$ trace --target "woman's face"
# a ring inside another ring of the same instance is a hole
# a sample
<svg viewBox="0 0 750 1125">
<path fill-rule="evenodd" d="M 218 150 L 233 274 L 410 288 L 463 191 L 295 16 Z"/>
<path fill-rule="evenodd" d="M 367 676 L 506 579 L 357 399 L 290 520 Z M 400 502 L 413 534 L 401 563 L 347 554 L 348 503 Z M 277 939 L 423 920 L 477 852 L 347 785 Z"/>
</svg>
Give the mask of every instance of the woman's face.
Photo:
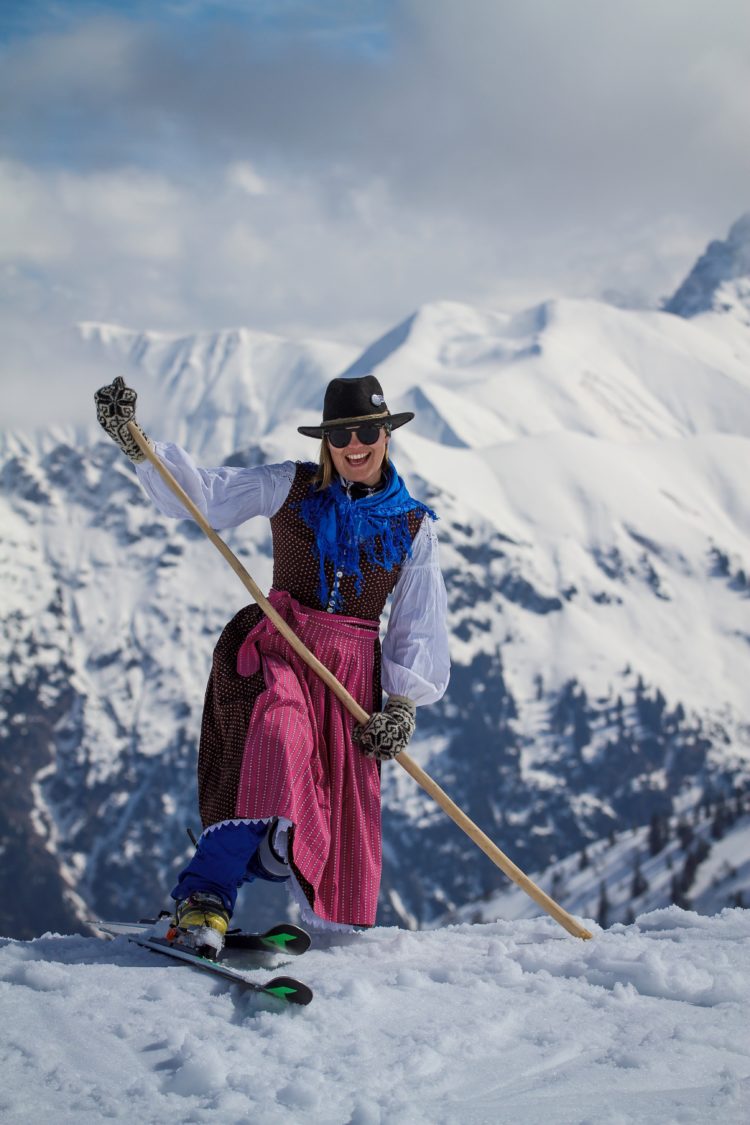
<svg viewBox="0 0 750 1125">
<path fill-rule="evenodd" d="M 371 446 L 361 443 L 356 433 L 356 425 L 346 428 L 353 432 L 348 445 L 343 448 L 336 448 L 326 439 L 335 469 L 341 477 L 354 483 L 372 486 L 379 483 L 388 442 L 388 437 L 384 428 L 380 427 L 377 442 Z"/>
</svg>

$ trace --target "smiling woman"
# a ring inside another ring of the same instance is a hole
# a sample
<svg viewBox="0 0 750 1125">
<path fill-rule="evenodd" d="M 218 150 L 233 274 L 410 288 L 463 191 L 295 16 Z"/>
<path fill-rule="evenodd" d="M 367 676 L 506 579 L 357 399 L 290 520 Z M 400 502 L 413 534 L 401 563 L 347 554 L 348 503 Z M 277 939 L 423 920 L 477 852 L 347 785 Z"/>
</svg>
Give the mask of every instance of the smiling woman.
<svg viewBox="0 0 750 1125">
<path fill-rule="evenodd" d="M 325 397 L 322 423 L 320 427 L 299 427 L 299 432 L 306 436 L 322 438 L 319 475 L 316 479 L 324 488 L 328 486 L 336 472 L 343 480 L 372 487 L 380 481 L 384 465 L 388 464 L 388 445 L 391 432 L 415 417 L 411 411 L 392 416 L 388 410 L 378 381 L 373 376 L 360 379 L 334 379 L 328 386 Z"/>
<path fill-rule="evenodd" d="M 374 925 L 381 869 L 380 764 L 404 750 L 414 730 L 416 705 L 436 702 L 446 689 L 449 671 L 445 595 L 433 525 L 435 513 L 410 495 L 388 455 L 391 432 L 412 419 L 413 413 L 391 414 L 377 378 L 368 376 L 332 380 L 326 391 L 321 425 L 300 427 L 303 435 L 322 439 L 320 463 L 285 463 L 248 468 L 198 469 L 179 446 L 155 444 L 155 451 L 214 528 L 230 527 L 258 514 L 270 517 L 274 559 L 273 586 L 268 599 L 313 653 L 372 717 L 360 727 L 254 604 L 240 611 L 224 630 L 216 647 L 204 708 L 198 766 L 199 800 L 204 831 L 175 888 L 174 936 L 214 955 L 221 949 L 240 885 L 254 879 L 287 880 L 307 922 L 327 928 Z M 136 463 L 140 482 L 164 514 L 184 518 L 185 512 L 126 430 L 135 413 L 135 393 L 120 379 L 96 393 L 99 422 Z M 394 597 L 381 655 L 378 623 L 390 594 Z M 381 711 L 381 680 L 389 699 Z"/>
</svg>

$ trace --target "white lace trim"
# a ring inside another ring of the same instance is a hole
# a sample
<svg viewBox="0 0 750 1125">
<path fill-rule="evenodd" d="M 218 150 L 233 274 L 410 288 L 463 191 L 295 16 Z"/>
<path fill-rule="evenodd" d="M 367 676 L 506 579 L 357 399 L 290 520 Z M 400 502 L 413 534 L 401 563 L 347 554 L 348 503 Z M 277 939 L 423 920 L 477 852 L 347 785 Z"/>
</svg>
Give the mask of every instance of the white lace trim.
<svg viewBox="0 0 750 1125">
<path fill-rule="evenodd" d="M 256 825 L 269 824 L 277 818 L 271 817 L 269 818 L 258 818 L 254 819 L 246 818 L 239 818 L 220 821 L 205 828 L 201 834 L 201 838 L 208 835 L 212 832 L 227 825 Z"/>
</svg>

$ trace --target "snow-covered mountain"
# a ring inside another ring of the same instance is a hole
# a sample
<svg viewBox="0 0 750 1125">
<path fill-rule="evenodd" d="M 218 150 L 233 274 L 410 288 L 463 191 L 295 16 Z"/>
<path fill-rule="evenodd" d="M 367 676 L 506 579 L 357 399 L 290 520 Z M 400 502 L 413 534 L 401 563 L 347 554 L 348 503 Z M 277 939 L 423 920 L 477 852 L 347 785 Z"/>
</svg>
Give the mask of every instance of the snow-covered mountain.
<svg viewBox="0 0 750 1125">
<path fill-rule="evenodd" d="M 181 440 L 202 463 L 253 463 L 316 454 L 295 426 L 318 416 L 323 387 L 334 374 L 376 371 L 394 409 L 415 409 L 417 419 L 394 436 L 394 458 L 411 487 L 439 510 L 455 669 L 446 699 L 421 713 L 412 754 L 518 864 L 539 872 L 601 838 L 636 828 L 746 782 L 750 755 L 750 716 L 746 688 L 750 633 L 750 325 L 739 301 L 658 312 L 619 309 L 593 301 L 552 301 L 513 317 L 449 302 L 427 305 L 359 354 L 338 344 L 297 343 L 246 330 L 182 337 L 87 324 L 82 336 L 101 363 L 102 382 L 124 369 L 139 392 L 139 419 L 151 437 Z M 5 883 L 6 928 L 20 935 L 73 926 L 92 913 L 125 916 L 161 901 L 189 847 L 183 825 L 195 824 L 193 772 L 202 696 L 213 644 L 222 625 L 245 600 L 244 588 L 191 523 L 168 522 L 148 507 L 128 463 L 92 429 L 4 435 L 1 549 L 5 566 L 2 709 Z M 386 857 L 381 920 L 419 926 L 497 890 L 505 880 L 396 765 L 384 771 Z M 226 538 L 262 586 L 270 580 L 269 536 L 263 523 L 237 529 Z M 728 241 L 742 243 L 742 219 Z M 733 276 L 736 294 L 750 280 Z"/>
<path fill-rule="evenodd" d="M 108 325 L 83 324 L 80 334 L 102 360 L 103 370 L 124 368 L 137 378 L 145 400 L 142 409 L 161 433 L 189 448 L 206 463 L 223 463 L 230 453 L 239 454 L 249 444 L 255 447 L 264 437 L 288 429 L 293 412 L 305 417 L 319 413 L 322 393 L 333 372 L 339 372 L 353 358 L 354 348 L 323 341 L 294 342 L 271 334 L 241 329 L 177 337 L 166 333 L 128 331 Z"/>
</svg>

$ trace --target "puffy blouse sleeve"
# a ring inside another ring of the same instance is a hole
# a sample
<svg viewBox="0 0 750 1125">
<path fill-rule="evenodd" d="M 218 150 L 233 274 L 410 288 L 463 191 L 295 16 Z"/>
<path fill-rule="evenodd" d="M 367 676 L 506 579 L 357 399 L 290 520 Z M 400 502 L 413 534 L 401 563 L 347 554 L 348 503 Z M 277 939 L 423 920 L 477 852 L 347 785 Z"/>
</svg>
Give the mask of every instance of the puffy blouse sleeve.
<svg viewBox="0 0 750 1125">
<path fill-rule="evenodd" d="M 198 468 L 188 453 L 176 444 L 156 442 L 154 446 L 157 455 L 203 514 L 215 530 L 237 526 L 253 516 L 272 516 L 280 509 L 288 495 L 295 475 L 296 465 L 292 460 L 278 464 L 249 467 L 224 466 L 211 469 Z M 183 506 L 149 461 L 145 460 L 136 466 L 137 476 L 146 493 L 163 514 L 175 518 L 189 518 Z"/>
<path fill-rule="evenodd" d="M 450 667 L 447 626 L 447 596 L 439 564 L 438 542 L 432 519 L 425 517 L 413 542 L 412 555 L 404 564 L 394 591 L 389 622 L 382 650 L 382 673 L 383 687 L 387 693 L 407 696 L 418 705 L 434 703 L 442 697 L 448 684 Z"/>
</svg>

